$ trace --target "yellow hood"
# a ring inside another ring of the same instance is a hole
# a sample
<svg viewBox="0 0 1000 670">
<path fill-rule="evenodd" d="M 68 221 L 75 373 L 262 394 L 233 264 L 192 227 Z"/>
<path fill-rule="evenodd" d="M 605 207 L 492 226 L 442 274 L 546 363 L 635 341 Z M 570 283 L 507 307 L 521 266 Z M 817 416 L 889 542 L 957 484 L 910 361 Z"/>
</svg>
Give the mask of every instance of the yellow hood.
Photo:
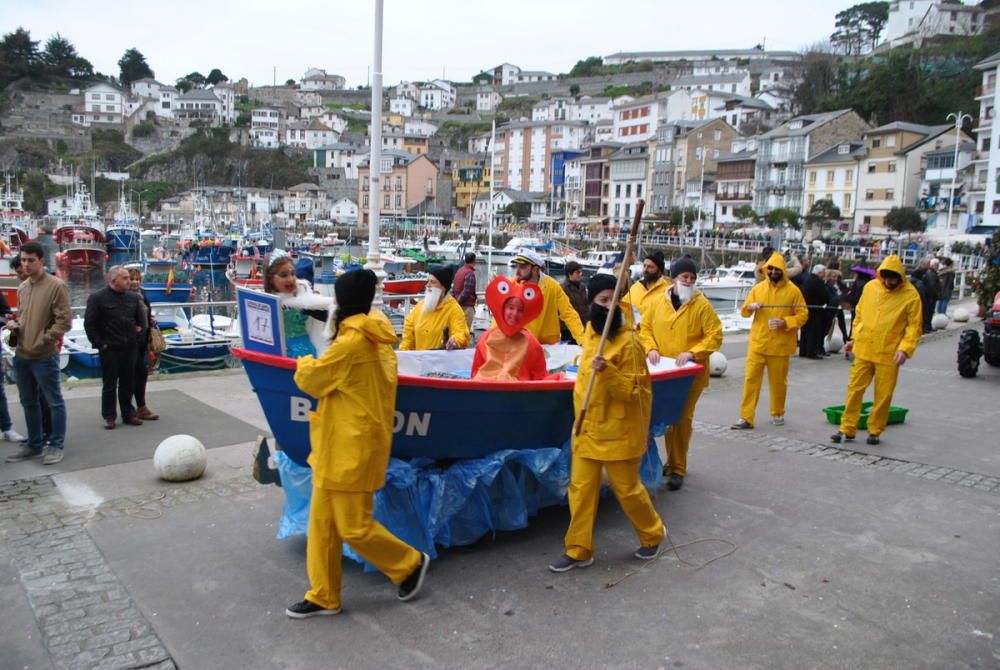
<svg viewBox="0 0 1000 670">
<path fill-rule="evenodd" d="M 782 253 L 774 252 L 765 265 L 765 275 L 768 268 L 773 268 L 781 270 L 782 274 L 782 279 L 775 285 L 780 287 L 787 283 L 789 279 L 787 266 Z"/>
<path fill-rule="evenodd" d="M 356 314 L 344 320 L 340 325 L 340 334 L 352 330 L 357 330 L 366 338 L 371 341 L 377 343 L 393 345 L 397 343 L 398 339 L 388 319 L 373 318 L 367 314 Z"/>
<path fill-rule="evenodd" d="M 904 283 L 908 281 L 906 271 L 900 258 L 898 255 L 893 254 L 886 257 L 879 266 L 876 275 L 881 276 L 882 271 L 886 270 L 894 272 L 900 276 Z"/>
</svg>

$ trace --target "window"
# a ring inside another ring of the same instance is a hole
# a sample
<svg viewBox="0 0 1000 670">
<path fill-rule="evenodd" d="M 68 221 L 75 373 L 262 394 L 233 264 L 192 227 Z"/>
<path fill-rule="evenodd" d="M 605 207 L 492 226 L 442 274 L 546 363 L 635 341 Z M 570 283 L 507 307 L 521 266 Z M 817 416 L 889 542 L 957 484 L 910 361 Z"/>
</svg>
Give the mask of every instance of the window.
<svg viewBox="0 0 1000 670">
<path fill-rule="evenodd" d="M 869 163 L 867 167 L 867 173 L 872 174 L 876 172 L 876 164 L 874 163 Z"/>
<path fill-rule="evenodd" d="M 846 211 L 851 208 L 851 194 L 846 192 L 843 196 L 843 209 Z"/>
<path fill-rule="evenodd" d="M 850 146 L 846 144 L 838 146 L 838 154 L 848 154 L 850 151 Z"/>
<path fill-rule="evenodd" d="M 845 184 L 850 184 L 853 180 L 853 169 L 847 169 L 845 175 Z"/>
<path fill-rule="evenodd" d="M 621 184 L 616 184 L 615 189 L 615 196 L 616 198 L 621 197 Z"/>
<path fill-rule="evenodd" d="M 892 161 L 888 163 L 888 172 L 892 173 L 896 172 L 896 161 Z"/>
<path fill-rule="evenodd" d="M 826 183 L 831 186 L 835 180 L 835 172 L 832 170 L 827 170 L 826 175 Z"/>
<path fill-rule="evenodd" d="M 811 185 L 815 184 L 817 179 L 817 175 L 816 171 L 810 171 L 809 174 L 809 184 Z"/>
<path fill-rule="evenodd" d="M 369 205 L 369 197 L 370 196 L 366 195 L 363 198 L 363 207 L 368 209 Z"/>
<path fill-rule="evenodd" d="M 714 133 L 714 139 L 716 142 L 721 141 L 721 130 L 716 130 Z"/>
<path fill-rule="evenodd" d="M 631 197 L 631 193 L 632 187 L 631 189 L 631 184 L 627 184 L 626 186 L 625 193 L 625 197 L 627 198 Z"/>
<path fill-rule="evenodd" d="M 620 209 L 621 205 L 617 203 L 615 205 L 615 218 L 620 217 Z"/>
<path fill-rule="evenodd" d="M 396 209 L 400 209 L 401 207 L 401 197 L 400 195 L 396 195 L 395 200 L 395 205 Z"/>
<path fill-rule="evenodd" d="M 865 199 L 866 201 L 870 201 L 874 200 L 874 192 L 871 190 L 866 190 L 865 195 Z"/>
<path fill-rule="evenodd" d="M 809 208 L 811 209 L 814 204 L 815 204 L 816 198 L 815 194 L 809 194 L 807 199 L 808 203 L 807 203 Z"/>
<path fill-rule="evenodd" d="M 363 181 L 363 190 L 368 192 L 369 188 L 369 178 L 365 177 Z"/>
<path fill-rule="evenodd" d="M 894 189 L 887 189 L 885 192 L 885 199 L 888 200 L 893 200 L 894 198 Z"/>
<path fill-rule="evenodd" d="M 889 147 L 894 147 L 896 144 L 896 136 L 892 135 L 891 135 L 886 138 L 886 146 Z"/>
<path fill-rule="evenodd" d="M 641 184 L 637 184 L 636 187 L 636 197 L 641 199 L 642 195 L 643 185 Z"/>
<path fill-rule="evenodd" d="M 872 141 L 872 148 L 879 148 L 881 145 L 881 139 L 877 138 L 873 138 Z"/>
<path fill-rule="evenodd" d="M 722 206 L 721 209 L 721 215 L 725 216 L 726 215 L 727 215 L 728 210 L 727 206 Z"/>
<path fill-rule="evenodd" d="M 626 202 L 625 207 L 624 215 L 627 219 L 630 215 L 630 209 L 631 205 L 627 203 Z M 995 203 L 995 208 L 997 204 L 998 203 Z"/>
<path fill-rule="evenodd" d="M 106 94 L 105 99 L 105 100 L 109 101 L 113 101 L 115 99 L 113 95 L 111 94 Z"/>
</svg>

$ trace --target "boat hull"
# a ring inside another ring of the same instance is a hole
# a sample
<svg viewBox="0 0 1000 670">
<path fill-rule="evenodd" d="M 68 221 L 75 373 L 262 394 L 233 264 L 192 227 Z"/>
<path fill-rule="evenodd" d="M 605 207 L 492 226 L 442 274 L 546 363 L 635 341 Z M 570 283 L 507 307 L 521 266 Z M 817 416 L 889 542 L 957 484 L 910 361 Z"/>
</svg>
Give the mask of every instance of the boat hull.
<svg viewBox="0 0 1000 670">
<path fill-rule="evenodd" d="M 112 226 L 106 230 L 108 249 L 113 252 L 127 252 L 139 250 L 141 245 L 141 232 L 138 228 L 132 227 L 125 227 L 119 228 Z"/>
<path fill-rule="evenodd" d="M 393 430 L 392 455 L 399 458 L 461 459 L 480 458 L 505 449 L 561 448 L 570 437 L 574 416 L 572 395 L 574 380 L 521 383 L 496 383 L 399 375 Z M 274 435 L 282 450 L 296 463 L 304 466 L 310 451 L 308 417 L 317 402 L 296 387 L 293 378 L 296 363 L 294 359 L 233 348 L 233 356 L 241 360 Z M 671 425 L 678 420 L 695 376 L 702 371 L 701 365 L 653 373 L 652 426 Z"/>
<path fill-rule="evenodd" d="M 162 283 L 143 283 L 142 288 L 150 302 L 157 303 L 169 302 L 170 303 L 184 303 L 190 300 L 193 287 L 189 284 L 175 284 L 168 288 L 166 284 Z"/>
<path fill-rule="evenodd" d="M 73 268 L 82 268 L 86 269 L 103 268 L 107 259 L 107 252 L 99 249 L 68 249 L 60 252 L 57 256 L 57 260 L 62 267 Z"/>
</svg>

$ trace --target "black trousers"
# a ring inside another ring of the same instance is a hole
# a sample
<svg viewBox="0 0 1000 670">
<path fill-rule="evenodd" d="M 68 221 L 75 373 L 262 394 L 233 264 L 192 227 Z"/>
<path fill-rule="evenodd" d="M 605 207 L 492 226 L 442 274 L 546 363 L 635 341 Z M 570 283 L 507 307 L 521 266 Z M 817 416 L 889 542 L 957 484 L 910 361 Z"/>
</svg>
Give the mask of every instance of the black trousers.
<svg viewBox="0 0 1000 670">
<path fill-rule="evenodd" d="M 100 350 L 103 383 L 102 394 L 102 417 L 107 421 L 116 419 L 116 401 L 121 410 L 121 417 L 126 418 L 136 415 L 136 410 L 131 403 L 133 393 L 134 373 L 136 354 L 136 345 L 134 342 L 122 348 Z"/>
<path fill-rule="evenodd" d="M 148 348 L 148 344 L 140 342 L 136 348 L 133 383 L 133 392 L 137 409 L 146 405 L 145 394 L 149 371 L 147 367 Z"/>
</svg>

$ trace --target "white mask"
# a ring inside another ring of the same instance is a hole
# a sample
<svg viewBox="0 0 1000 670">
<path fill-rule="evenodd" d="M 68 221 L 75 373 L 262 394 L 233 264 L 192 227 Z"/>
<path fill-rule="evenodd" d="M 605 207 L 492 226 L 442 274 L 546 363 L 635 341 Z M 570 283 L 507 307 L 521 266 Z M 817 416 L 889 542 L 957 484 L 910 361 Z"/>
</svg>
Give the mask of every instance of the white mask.
<svg viewBox="0 0 1000 670">
<path fill-rule="evenodd" d="M 425 294 L 423 312 L 427 313 L 435 310 L 442 296 L 442 290 L 438 288 L 427 287 Z"/>
<path fill-rule="evenodd" d="M 693 285 L 689 286 L 678 282 L 674 284 L 677 296 L 681 303 L 685 304 L 692 299 L 696 291 L 696 287 Z"/>
</svg>

